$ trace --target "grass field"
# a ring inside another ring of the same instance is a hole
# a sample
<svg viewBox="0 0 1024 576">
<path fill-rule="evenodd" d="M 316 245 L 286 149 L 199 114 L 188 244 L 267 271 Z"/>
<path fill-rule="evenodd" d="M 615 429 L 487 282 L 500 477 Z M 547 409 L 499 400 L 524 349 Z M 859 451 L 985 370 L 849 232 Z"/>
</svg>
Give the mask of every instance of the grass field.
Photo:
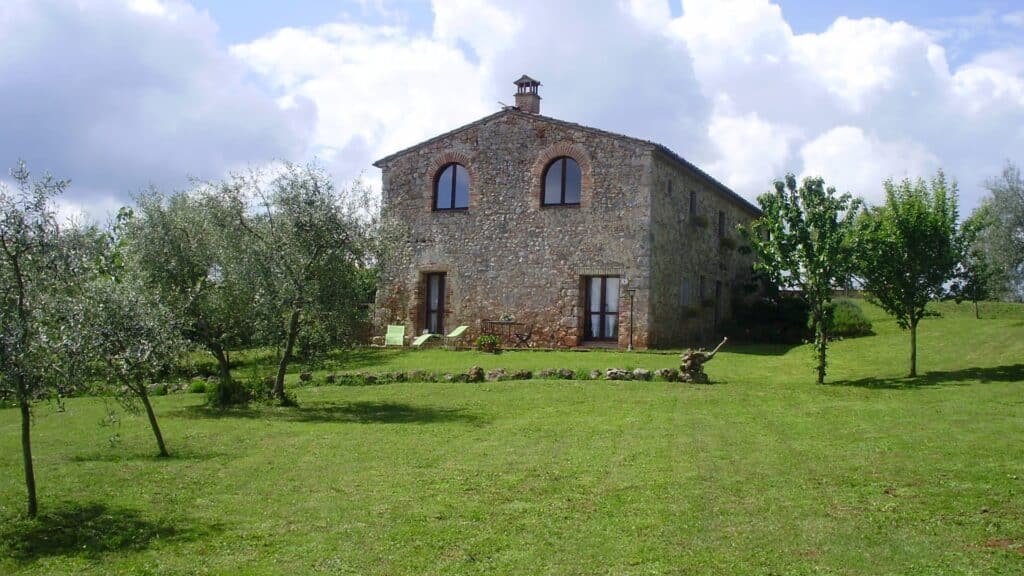
<svg viewBox="0 0 1024 576">
<path fill-rule="evenodd" d="M 715 386 L 654 382 L 526 381 L 295 387 L 300 408 L 255 407 L 220 414 L 204 409 L 201 394 L 179 394 L 154 399 L 173 458 L 159 460 L 144 417 L 122 416 L 120 424 L 102 426 L 107 404 L 103 399 L 70 399 L 62 412 L 48 403 L 37 406 L 34 429 L 41 516 L 33 521 L 22 518 L 24 493 L 16 410 L 0 410 L 0 574 L 1022 574 L 1024 567 L 1024 307 L 991 304 L 977 321 L 968 306 L 941 305 L 942 317 L 921 323 L 918 378 L 907 380 L 908 336 L 872 307 L 876 335 L 837 343 L 830 351 L 829 385 L 816 386 L 808 349 L 765 346 L 729 347 L 707 367 Z M 601 352 L 397 352 L 374 350 L 340 355 L 329 369 L 465 371 L 471 365 L 512 369 L 642 367 L 651 369 L 678 365 L 675 355 Z"/>
</svg>

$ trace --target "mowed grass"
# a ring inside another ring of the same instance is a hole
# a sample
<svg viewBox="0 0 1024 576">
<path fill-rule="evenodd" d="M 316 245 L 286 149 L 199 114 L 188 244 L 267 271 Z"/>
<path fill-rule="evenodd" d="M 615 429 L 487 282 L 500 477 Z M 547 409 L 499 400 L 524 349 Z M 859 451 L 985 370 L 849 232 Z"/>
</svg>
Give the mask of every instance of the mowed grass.
<svg viewBox="0 0 1024 576">
<path fill-rule="evenodd" d="M 968 306 L 942 305 L 943 318 L 927 319 L 921 326 L 918 379 L 906 379 L 909 337 L 876 309 L 869 307 L 877 335 L 836 343 L 830 351 L 829 385 L 816 387 L 807 348 L 731 346 L 708 366 L 714 386 L 658 382 L 528 381 L 295 387 L 300 408 L 256 407 L 219 414 L 202 408 L 202 395 L 172 395 L 154 400 L 173 458 L 160 461 L 144 417 L 123 416 L 119 425 L 101 426 L 108 405 L 101 399 L 70 399 L 62 412 L 47 403 L 37 407 L 34 430 L 42 516 L 36 522 L 22 518 L 24 492 L 16 410 L 0 410 L 0 573 L 61 574 L 1024 574 L 1024 308 L 989 304 L 978 321 Z M 677 366 L 677 355 L 600 352 L 509 352 L 498 355 L 432 350 L 415 352 L 365 351 L 348 355 L 357 371 L 427 370 L 461 372 L 473 364 L 513 369 Z"/>
</svg>

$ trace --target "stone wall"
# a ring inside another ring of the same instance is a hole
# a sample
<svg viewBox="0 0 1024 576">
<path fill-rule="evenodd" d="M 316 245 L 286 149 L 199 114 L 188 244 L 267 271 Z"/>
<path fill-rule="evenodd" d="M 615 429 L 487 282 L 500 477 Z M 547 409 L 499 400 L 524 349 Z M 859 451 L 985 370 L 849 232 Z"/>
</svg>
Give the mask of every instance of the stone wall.
<svg viewBox="0 0 1024 576">
<path fill-rule="evenodd" d="M 583 277 L 594 275 L 620 276 L 635 288 L 634 346 L 647 346 L 650 255 L 650 207 L 651 145 L 509 109 L 457 131 L 382 160 L 385 218 L 403 222 L 409 232 L 404 243 L 384 268 L 377 303 L 377 325 L 404 323 L 410 336 L 423 330 L 425 312 L 423 276 L 430 272 L 445 272 L 447 283 L 444 327 L 446 332 L 463 323 L 470 326 L 469 340 L 480 333 L 482 320 L 509 314 L 532 328 L 532 343 L 537 346 L 575 346 L 581 342 L 583 326 Z M 577 159 L 583 173 L 581 205 L 541 207 L 541 178 L 548 161 L 563 154 Z M 470 200 L 468 210 L 432 211 L 434 177 L 444 164 L 455 161 L 464 164 L 470 176 Z M 619 344 L 625 348 L 629 331 L 628 297 L 621 291 Z"/>
<path fill-rule="evenodd" d="M 674 347 L 707 344 L 718 336 L 716 328 L 716 307 L 719 322 L 730 317 L 732 296 L 749 277 L 752 257 L 740 253 L 741 241 L 735 225 L 748 223 L 754 216 L 749 206 L 725 194 L 704 177 L 659 151 L 655 151 L 652 163 L 652 194 L 651 302 L 650 345 L 654 347 Z M 723 213 L 725 226 L 722 236 L 719 232 L 719 212 Z M 695 214 L 691 209 L 691 192 L 695 193 Z M 720 296 L 716 299 L 716 283 L 721 283 Z M 701 295 L 701 277 L 705 289 Z"/>
</svg>

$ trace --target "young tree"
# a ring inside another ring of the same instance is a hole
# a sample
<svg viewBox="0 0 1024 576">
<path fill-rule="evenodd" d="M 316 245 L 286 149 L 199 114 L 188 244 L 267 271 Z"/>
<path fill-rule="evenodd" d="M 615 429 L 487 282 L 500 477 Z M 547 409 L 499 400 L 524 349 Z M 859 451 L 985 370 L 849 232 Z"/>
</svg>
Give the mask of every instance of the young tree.
<svg viewBox="0 0 1024 576">
<path fill-rule="evenodd" d="M 133 280 L 100 279 L 89 284 L 80 303 L 78 332 L 90 357 L 96 359 L 91 364 L 96 375 L 115 387 L 119 399 L 126 409 L 135 410 L 135 401 L 141 401 L 155 437 L 161 458 L 169 456 L 148 392 L 148 385 L 160 374 L 172 368 L 186 349 L 178 321 L 172 313 L 155 295 Z"/>
<path fill-rule="evenodd" d="M 224 224 L 215 220 L 223 211 L 218 196 L 197 191 L 166 196 L 152 189 L 138 198 L 136 211 L 123 214 L 120 227 L 129 275 L 137 275 L 146 286 L 157 291 L 161 301 L 166 303 L 182 321 L 178 323 L 184 337 L 206 349 L 217 361 L 221 378 L 213 400 L 219 407 L 246 400 L 244 392 L 230 375 L 230 351 L 251 342 L 255 320 L 254 288 L 245 275 L 238 272 L 244 265 L 233 260 L 226 246 L 232 240 L 224 237 Z"/>
<path fill-rule="evenodd" d="M 48 174 L 34 181 L 24 162 L 10 172 L 16 187 L 13 191 L 0 182 L 0 399 L 16 401 L 21 413 L 21 438 L 27 497 L 27 514 L 34 517 L 38 510 L 31 442 L 31 406 L 34 401 L 50 396 L 67 376 L 67 363 L 72 360 L 64 347 L 67 331 L 60 318 L 79 272 L 76 268 L 82 261 L 74 239 L 63 235 L 51 207 L 51 200 L 66 189 L 68 182 L 55 179 Z"/>
<path fill-rule="evenodd" d="M 284 378 L 304 326 L 320 326 L 333 346 L 355 336 L 348 328 L 363 319 L 366 312 L 357 300 L 370 252 L 368 227 L 372 221 L 363 217 L 360 203 L 354 203 L 337 191 L 326 173 L 318 166 L 286 164 L 278 176 L 265 185 L 259 175 L 237 176 L 220 186 L 220 196 L 230 199 L 230 216 L 224 220 L 236 230 L 236 259 L 249 262 L 249 270 L 260 271 L 250 279 L 263 292 L 258 300 L 270 310 L 278 312 L 265 317 L 287 318 L 287 322 L 273 321 L 266 332 L 277 337 L 282 350 L 272 394 L 283 402 L 287 401 L 284 389 Z"/>
<path fill-rule="evenodd" d="M 852 269 L 852 261 L 848 246 L 853 223 L 860 204 L 848 194 L 837 195 L 833 187 L 826 188 L 822 178 L 806 178 L 798 188 L 795 176 L 788 174 L 785 179 L 774 182 L 774 191 L 759 196 L 758 201 L 764 215 L 742 232 L 757 256 L 755 268 L 766 273 L 776 285 L 797 287 L 801 290 L 810 310 L 810 321 L 815 335 L 814 348 L 818 384 L 823 383 L 826 375 L 829 313 L 834 287 L 845 284 Z"/>
<path fill-rule="evenodd" d="M 890 180 L 885 181 L 886 200 L 884 205 L 867 210 L 859 220 L 856 239 L 857 273 L 873 300 L 894 317 L 902 328 L 910 330 L 911 338 L 910 377 L 917 375 L 917 326 L 922 319 L 930 314 L 926 308 L 928 302 L 943 295 L 945 284 L 952 278 L 958 259 L 957 238 L 957 184 L 949 181 L 940 170 L 931 181 L 905 179 L 897 184 Z"/>
<path fill-rule="evenodd" d="M 987 216 L 988 225 L 978 232 L 976 245 L 979 252 L 992 267 L 994 289 L 1000 297 L 1009 300 L 1024 300 L 1024 182 L 1019 167 L 1009 161 L 1000 176 L 987 182 L 986 187 L 991 195 L 983 200 L 981 208 Z"/>
<path fill-rule="evenodd" d="M 950 294 L 957 302 L 972 301 L 976 318 L 980 319 L 978 302 L 995 297 L 997 289 L 997 277 L 996 270 L 990 263 L 979 238 L 992 221 L 988 206 L 980 206 L 962 225 L 958 240 L 959 261 L 954 272 L 954 279 L 950 287 Z"/>
</svg>

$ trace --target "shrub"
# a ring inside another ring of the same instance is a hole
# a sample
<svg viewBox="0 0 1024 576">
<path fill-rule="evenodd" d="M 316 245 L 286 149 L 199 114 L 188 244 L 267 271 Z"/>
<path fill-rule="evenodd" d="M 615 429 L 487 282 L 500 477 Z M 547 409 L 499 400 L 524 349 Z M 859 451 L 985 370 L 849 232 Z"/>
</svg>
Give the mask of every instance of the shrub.
<svg viewBox="0 0 1024 576">
<path fill-rule="evenodd" d="M 477 348 L 483 351 L 496 352 L 500 349 L 500 339 L 497 335 L 491 334 L 483 334 L 478 337 L 476 341 Z"/>
<path fill-rule="evenodd" d="M 850 299 L 837 299 L 832 302 L 830 334 L 834 337 L 855 337 L 868 335 L 872 334 L 872 325 L 858 304 Z"/>
<path fill-rule="evenodd" d="M 153 389 L 152 395 L 157 396 L 166 396 L 169 391 L 168 385 L 162 383 L 156 385 Z"/>
<path fill-rule="evenodd" d="M 207 386 L 205 381 L 201 380 L 192 380 L 189 386 L 189 393 L 205 393 L 207 390 Z"/>
</svg>

